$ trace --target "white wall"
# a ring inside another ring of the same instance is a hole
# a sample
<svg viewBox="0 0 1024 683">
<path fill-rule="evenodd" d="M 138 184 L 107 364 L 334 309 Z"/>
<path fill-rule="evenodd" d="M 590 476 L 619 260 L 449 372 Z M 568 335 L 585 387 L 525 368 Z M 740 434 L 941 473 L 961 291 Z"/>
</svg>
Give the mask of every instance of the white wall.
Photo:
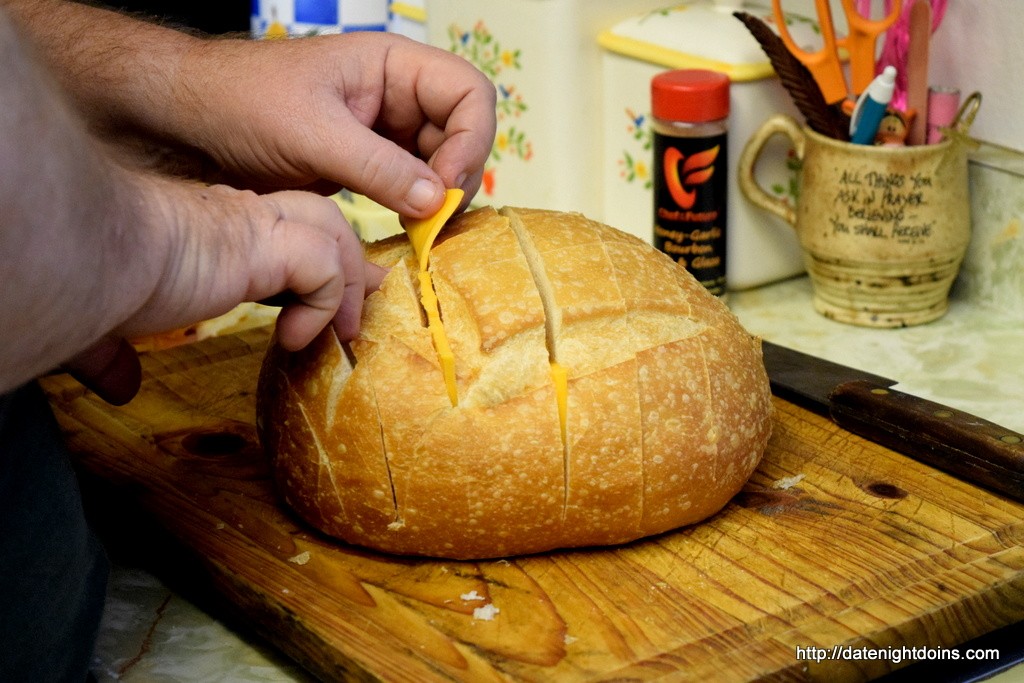
<svg viewBox="0 0 1024 683">
<path fill-rule="evenodd" d="M 959 87 L 964 97 L 976 90 L 982 94 L 982 104 L 970 133 L 973 137 L 1024 151 L 1024 0 L 949 0 L 943 22 L 933 37 L 929 72 L 931 82 Z"/>
</svg>

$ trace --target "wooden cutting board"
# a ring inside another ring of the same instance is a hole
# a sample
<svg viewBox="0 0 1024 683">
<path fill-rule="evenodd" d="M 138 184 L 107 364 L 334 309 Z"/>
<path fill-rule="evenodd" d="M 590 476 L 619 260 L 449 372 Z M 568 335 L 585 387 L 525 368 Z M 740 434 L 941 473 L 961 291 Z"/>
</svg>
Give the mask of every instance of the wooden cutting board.
<svg viewBox="0 0 1024 683">
<path fill-rule="evenodd" d="M 312 532 L 278 504 L 254 430 L 254 391 L 269 331 L 261 329 L 146 355 L 142 392 L 125 408 L 109 407 L 64 375 L 47 378 L 43 383 L 80 466 L 109 483 L 117 494 L 141 505 L 199 561 L 206 578 L 274 644 L 319 677 L 407 681 L 596 680 L 669 677 L 701 681 L 782 678 L 862 679 L 887 673 L 888 659 L 805 661 L 796 647 L 948 647 L 1024 618 L 1024 507 L 846 433 L 824 419 L 777 399 L 775 429 L 765 460 L 746 487 L 724 511 L 706 523 L 619 548 L 563 552 L 486 562 L 459 562 L 396 558 L 348 547 Z M 489 620 L 473 610 L 486 604 L 500 610 Z"/>
</svg>

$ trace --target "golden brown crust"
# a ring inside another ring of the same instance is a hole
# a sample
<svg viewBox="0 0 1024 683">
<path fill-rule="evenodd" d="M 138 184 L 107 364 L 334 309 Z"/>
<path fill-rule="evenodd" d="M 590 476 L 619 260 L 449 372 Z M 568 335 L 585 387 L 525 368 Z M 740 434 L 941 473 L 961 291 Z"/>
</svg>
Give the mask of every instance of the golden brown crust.
<svg viewBox="0 0 1024 683">
<path fill-rule="evenodd" d="M 765 449 L 771 426 L 771 402 L 758 339 L 750 338 L 727 308 L 669 259 L 637 239 L 574 214 L 537 210 L 484 208 L 451 220 L 431 251 L 431 271 L 447 335 L 455 356 L 459 403 L 452 407 L 436 355 L 419 309 L 414 265 L 401 236 L 368 246 L 367 259 L 392 268 L 380 290 L 367 298 L 361 335 L 346 352 L 329 330 L 302 353 L 270 349 L 260 378 L 259 427 L 285 498 L 309 523 L 348 542 L 390 552 L 469 559 L 537 552 L 556 548 L 621 543 L 702 520 L 720 510 L 750 476 Z M 564 442 L 551 363 L 566 368 L 568 393 Z"/>
</svg>

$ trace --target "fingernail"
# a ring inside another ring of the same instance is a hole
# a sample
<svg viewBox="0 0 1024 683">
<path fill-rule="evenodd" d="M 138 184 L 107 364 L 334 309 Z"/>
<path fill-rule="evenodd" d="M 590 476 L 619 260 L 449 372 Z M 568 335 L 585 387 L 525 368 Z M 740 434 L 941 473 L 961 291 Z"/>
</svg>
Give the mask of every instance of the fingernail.
<svg viewBox="0 0 1024 683">
<path fill-rule="evenodd" d="M 430 208 L 436 203 L 439 192 L 438 187 L 430 179 L 420 178 L 414 182 L 406 197 L 407 204 L 413 209 L 419 211 L 424 211 Z"/>
</svg>

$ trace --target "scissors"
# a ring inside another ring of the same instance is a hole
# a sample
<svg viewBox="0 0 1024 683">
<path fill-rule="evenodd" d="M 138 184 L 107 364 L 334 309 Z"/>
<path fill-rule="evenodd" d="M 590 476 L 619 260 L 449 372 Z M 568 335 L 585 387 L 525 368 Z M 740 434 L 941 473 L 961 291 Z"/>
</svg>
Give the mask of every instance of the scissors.
<svg viewBox="0 0 1024 683">
<path fill-rule="evenodd" d="M 851 96 L 856 96 L 865 90 L 875 76 L 876 39 L 898 19 L 902 8 L 902 0 L 893 0 L 886 16 L 875 21 L 863 15 L 854 4 L 856 0 L 841 0 L 848 27 L 848 35 L 837 40 L 829 0 L 815 0 L 816 11 L 823 40 L 822 48 L 816 52 L 801 49 L 793 40 L 789 33 L 780 0 L 772 0 L 774 17 L 781 37 L 788 50 L 810 71 L 828 104 L 834 104 Z M 839 47 L 845 47 L 850 56 L 852 88 L 848 87 L 839 53 Z"/>
</svg>

